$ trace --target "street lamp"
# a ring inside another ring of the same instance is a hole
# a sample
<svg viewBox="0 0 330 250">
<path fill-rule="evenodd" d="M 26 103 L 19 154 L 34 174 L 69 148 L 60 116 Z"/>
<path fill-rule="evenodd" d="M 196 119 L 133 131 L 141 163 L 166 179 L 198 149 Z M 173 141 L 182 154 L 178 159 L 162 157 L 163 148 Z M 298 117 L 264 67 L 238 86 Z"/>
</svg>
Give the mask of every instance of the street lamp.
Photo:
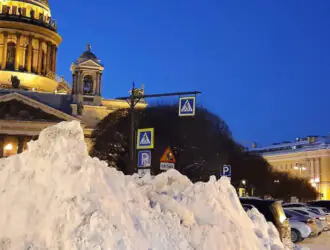
<svg viewBox="0 0 330 250">
<path fill-rule="evenodd" d="M 243 180 L 241 181 L 242 185 L 246 185 L 246 180 Z"/>
<path fill-rule="evenodd" d="M 308 169 L 301 164 L 297 164 L 294 168 L 295 170 L 299 170 L 300 176 L 302 175 L 302 171 L 306 171 Z"/>
<path fill-rule="evenodd" d="M 310 184 L 311 182 L 312 187 L 316 188 L 318 186 L 316 185 L 320 183 L 320 179 L 318 178 L 313 178 L 310 180 Z"/>
</svg>

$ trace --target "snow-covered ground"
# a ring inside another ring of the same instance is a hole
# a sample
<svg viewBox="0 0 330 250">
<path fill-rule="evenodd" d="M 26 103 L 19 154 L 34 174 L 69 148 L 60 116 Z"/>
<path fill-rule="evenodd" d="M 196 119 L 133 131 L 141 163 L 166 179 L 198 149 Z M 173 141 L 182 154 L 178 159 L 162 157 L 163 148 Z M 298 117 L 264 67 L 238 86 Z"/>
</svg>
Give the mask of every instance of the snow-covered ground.
<svg viewBox="0 0 330 250">
<path fill-rule="evenodd" d="M 330 248 L 330 232 L 324 232 L 323 234 L 318 237 L 311 238 L 304 241 L 300 244 L 299 244 L 302 248 L 302 249 L 306 248 L 312 250 L 329 250 Z"/>
<path fill-rule="evenodd" d="M 267 224 L 263 217 L 256 211 L 252 211 L 248 216 L 241 206 L 235 191 L 227 179 L 216 180 L 212 177 L 209 182 L 193 184 L 184 176 L 173 170 L 153 178 L 149 175 L 139 180 L 138 176 L 125 176 L 113 168 L 109 168 L 106 163 L 89 156 L 83 137 L 83 132 L 78 122 L 62 123 L 44 130 L 37 141 L 30 143 L 27 151 L 19 155 L 0 160 L 0 249 L 31 249 L 61 249 L 65 250 L 84 249 L 112 249 L 157 250 L 180 249 L 237 250 L 284 249 L 277 232 L 272 225 Z"/>
</svg>

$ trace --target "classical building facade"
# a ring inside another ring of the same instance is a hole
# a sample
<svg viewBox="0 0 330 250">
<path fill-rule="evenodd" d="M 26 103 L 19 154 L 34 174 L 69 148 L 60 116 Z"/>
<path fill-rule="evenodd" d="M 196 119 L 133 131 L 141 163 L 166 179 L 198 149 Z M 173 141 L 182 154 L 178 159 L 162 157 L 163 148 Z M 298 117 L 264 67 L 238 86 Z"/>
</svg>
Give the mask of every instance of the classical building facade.
<svg viewBox="0 0 330 250">
<path fill-rule="evenodd" d="M 286 172 L 293 176 L 307 179 L 311 184 L 319 193 L 319 198 L 330 200 L 330 137 L 310 136 L 305 138 L 297 138 L 296 141 L 288 142 L 276 143 L 270 146 L 264 147 L 259 147 L 255 144 L 250 151 L 259 154 L 265 158 L 275 170 Z"/>
<path fill-rule="evenodd" d="M 27 142 L 37 137 L 42 129 L 59 122 L 76 120 L 80 121 L 84 129 L 85 137 L 90 146 L 90 138 L 93 130 L 99 121 L 112 112 L 119 109 L 128 107 L 127 101 L 107 99 L 102 98 L 102 76 L 104 68 L 99 59 L 93 54 L 89 44 L 86 50 L 71 66 L 72 80 L 72 85 L 56 75 L 57 51 L 62 39 L 57 32 L 57 26 L 51 15 L 51 11 L 48 4 L 48 0 L 2 0 L 0 4 L 0 158 L 9 156 L 21 152 L 27 148 Z M 146 107 L 146 103 L 141 103 L 136 107 L 141 108 Z"/>
</svg>

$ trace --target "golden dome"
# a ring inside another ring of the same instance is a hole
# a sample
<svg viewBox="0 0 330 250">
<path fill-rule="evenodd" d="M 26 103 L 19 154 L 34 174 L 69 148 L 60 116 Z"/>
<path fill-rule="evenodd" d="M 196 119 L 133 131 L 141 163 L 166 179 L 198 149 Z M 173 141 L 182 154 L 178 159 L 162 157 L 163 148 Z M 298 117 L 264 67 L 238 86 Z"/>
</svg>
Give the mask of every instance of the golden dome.
<svg viewBox="0 0 330 250">
<path fill-rule="evenodd" d="M 60 84 L 56 78 L 56 67 L 57 49 L 62 40 L 60 36 L 57 32 L 57 26 L 55 21 L 52 17 L 47 0 L 1 0 L 0 5 L 0 88 L 11 88 L 11 81 L 12 77 L 17 77 L 20 81 L 21 87 L 38 91 L 53 92 L 57 90 Z"/>
</svg>

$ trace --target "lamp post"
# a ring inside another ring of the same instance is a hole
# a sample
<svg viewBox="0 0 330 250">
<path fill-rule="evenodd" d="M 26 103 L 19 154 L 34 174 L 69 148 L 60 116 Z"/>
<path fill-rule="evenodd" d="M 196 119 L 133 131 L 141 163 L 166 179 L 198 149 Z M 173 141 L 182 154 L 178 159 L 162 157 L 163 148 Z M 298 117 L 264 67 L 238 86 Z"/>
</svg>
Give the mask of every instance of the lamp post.
<svg viewBox="0 0 330 250">
<path fill-rule="evenodd" d="M 294 168 L 294 169 L 299 171 L 300 177 L 302 176 L 302 171 L 306 171 L 308 169 L 306 167 L 301 164 L 297 164 Z"/>
</svg>

